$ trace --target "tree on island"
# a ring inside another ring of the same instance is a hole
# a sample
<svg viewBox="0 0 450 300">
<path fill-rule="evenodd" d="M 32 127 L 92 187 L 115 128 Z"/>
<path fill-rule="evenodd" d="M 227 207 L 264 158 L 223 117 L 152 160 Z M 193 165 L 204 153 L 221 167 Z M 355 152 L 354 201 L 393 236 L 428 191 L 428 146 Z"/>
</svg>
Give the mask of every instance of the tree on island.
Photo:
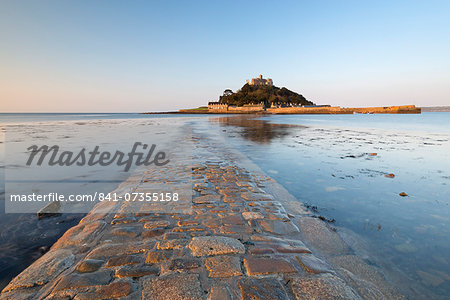
<svg viewBox="0 0 450 300">
<path fill-rule="evenodd" d="M 226 89 L 225 91 L 224 89 L 223 96 L 229 96 L 233 94 L 233 91 L 230 89 Z"/>
<path fill-rule="evenodd" d="M 245 84 L 242 88 L 235 93 L 228 89 L 224 91 L 223 95 L 219 97 L 219 102 L 230 105 L 241 106 L 248 104 L 257 104 L 264 103 L 266 107 L 270 107 L 274 103 L 284 104 L 307 105 L 314 105 L 314 103 L 308 100 L 300 94 L 294 92 L 284 87 L 280 88 L 275 86 L 265 85 L 253 85 Z"/>
</svg>

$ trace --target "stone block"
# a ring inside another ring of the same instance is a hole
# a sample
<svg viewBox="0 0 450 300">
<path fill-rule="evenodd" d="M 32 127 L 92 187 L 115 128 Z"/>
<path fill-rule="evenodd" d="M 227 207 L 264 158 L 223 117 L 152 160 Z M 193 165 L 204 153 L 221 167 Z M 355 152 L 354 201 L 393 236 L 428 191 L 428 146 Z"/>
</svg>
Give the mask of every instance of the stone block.
<svg viewBox="0 0 450 300">
<path fill-rule="evenodd" d="M 292 273 L 297 272 L 295 268 L 287 261 L 283 259 L 279 258 L 272 258 L 258 257 L 252 256 L 244 258 L 244 265 L 247 271 L 247 274 L 252 275 L 264 275 L 278 273 Z"/>
<path fill-rule="evenodd" d="M 149 251 L 147 254 L 146 258 L 145 263 L 149 264 L 158 263 L 169 260 L 172 256 L 173 255 L 173 251 Z"/>
<path fill-rule="evenodd" d="M 220 236 L 204 236 L 200 237 L 194 237 L 188 246 L 191 250 L 194 256 L 205 256 L 227 254 L 243 254 L 245 251 L 245 247 L 241 242 L 236 239 L 228 237 Z"/>
<path fill-rule="evenodd" d="M 231 300 L 233 299 L 228 288 L 225 286 L 212 286 L 208 295 L 208 300 Z"/>
<path fill-rule="evenodd" d="M 124 281 L 115 281 L 106 286 L 102 286 L 97 288 L 91 293 L 80 293 L 76 295 L 75 300 L 93 300 L 108 299 L 112 299 L 124 297 L 129 295 L 133 291 L 132 286 L 130 282 Z"/>
<path fill-rule="evenodd" d="M 134 227 L 119 227 L 121 228 L 116 228 L 111 231 L 111 234 L 117 236 L 133 237 L 137 237 L 140 233 L 140 230 Z"/>
<path fill-rule="evenodd" d="M 139 257 L 131 255 L 123 255 L 115 257 L 109 259 L 106 264 L 107 269 L 108 268 L 125 265 L 136 264 L 140 263 L 141 261 Z"/>
<path fill-rule="evenodd" d="M 91 259 L 87 259 L 83 261 L 77 266 L 76 270 L 81 273 L 88 273 L 96 271 L 103 265 L 105 261 L 103 260 Z"/>
<path fill-rule="evenodd" d="M 210 257 L 205 260 L 205 265 L 208 271 L 208 276 L 214 278 L 226 277 L 237 276 L 242 274 L 241 267 L 240 258 L 235 256 L 213 256 L 215 257 Z"/>
<path fill-rule="evenodd" d="M 318 219 L 310 217 L 301 217 L 298 222 L 300 229 L 307 241 L 312 247 L 318 250 L 323 253 L 335 255 L 344 254 L 348 252 L 349 248 L 336 232 L 330 230 L 328 226 L 322 221 Z"/>
<path fill-rule="evenodd" d="M 176 239 L 172 240 L 165 240 L 157 242 L 156 247 L 157 245 L 157 249 L 162 250 L 167 250 L 178 249 L 182 248 L 186 246 L 188 242 L 188 240 L 184 239 Z"/>
<path fill-rule="evenodd" d="M 280 220 L 260 220 L 259 223 L 263 231 L 278 235 L 288 235 L 293 234 L 299 232 L 298 228 L 293 223 L 289 221 L 285 222 Z"/>
<path fill-rule="evenodd" d="M 291 279 L 290 284 L 293 293 L 296 299 L 308 299 L 312 300 L 319 299 L 350 299 L 352 300 L 361 299 L 343 280 L 330 274 L 325 274 L 317 276 L 299 277 Z"/>
<path fill-rule="evenodd" d="M 248 220 L 263 219 L 264 217 L 264 215 L 258 212 L 242 212 L 242 215 L 244 219 L 248 221 Z"/>
<path fill-rule="evenodd" d="M 168 264 L 168 270 L 173 271 L 187 270 L 194 269 L 200 267 L 200 263 L 198 259 L 192 258 L 176 258 L 171 260 L 170 260 Z"/>
<path fill-rule="evenodd" d="M 244 300 L 260 300 L 258 299 L 284 300 L 289 299 L 289 297 L 281 283 L 277 279 L 273 278 L 261 278 L 261 279 L 245 277 L 239 280 L 238 284 L 241 294 L 241 298 Z"/>
<path fill-rule="evenodd" d="M 115 273 L 115 276 L 119 278 L 130 277 L 140 277 L 153 274 L 154 275 L 158 275 L 159 273 L 159 268 L 153 266 L 143 265 L 125 265 L 127 266 L 122 266 L 117 269 Z"/>
<path fill-rule="evenodd" d="M 59 291 L 69 289 L 83 288 L 88 287 L 95 286 L 99 286 L 108 284 L 111 280 L 111 270 L 102 270 L 104 271 L 99 271 L 91 273 L 81 273 L 83 274 L 76 273 L 72 273 L 67 275 L 63 275 L 56 286 L 55 285 L 54 291 Z"/>
<path fill-rule="evenodd" d="M 184 273 L 180 274 L 173 274 L 162 276 L 155 278 L 147 278 L 142 281 L 142 299 L 172 300 L 198 300 L 203 299 L 204 292 L 201 288 L 199 279 L 197 274 L 187 274 Z"/>
<path fill-rule="evenodd" d="M 326 263 L 313 255 L 309 254 L 303 254 L 305 255 L 301 255 L 297 256 L 297 259 L 302 267 L 308 272 L 311 273 L 328 273 L 332 272 L 331 267 Z"/>
</svg>

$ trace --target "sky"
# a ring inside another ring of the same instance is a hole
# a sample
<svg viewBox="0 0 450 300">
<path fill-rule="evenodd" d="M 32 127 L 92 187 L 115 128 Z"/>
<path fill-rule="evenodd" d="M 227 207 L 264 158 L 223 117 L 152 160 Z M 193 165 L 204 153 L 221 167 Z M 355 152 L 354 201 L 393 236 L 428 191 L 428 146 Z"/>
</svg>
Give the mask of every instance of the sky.
<svg viewBox="0 0 450 300">
<path fill-rule="evenodd" d="M 273 79 L 274 85 L 298 92 L 315 103 L 350 107 L 413 104 L 420 106 L 450 105 L 450 1 L 319 1 L 112 1 L 12 1 L 0 0 L 0 112 L 133 112 L 173 110 L 201 106 L 218 99 L 225 89 L 238 90 L 248 80 L 260 74 Z"/>
</svg>

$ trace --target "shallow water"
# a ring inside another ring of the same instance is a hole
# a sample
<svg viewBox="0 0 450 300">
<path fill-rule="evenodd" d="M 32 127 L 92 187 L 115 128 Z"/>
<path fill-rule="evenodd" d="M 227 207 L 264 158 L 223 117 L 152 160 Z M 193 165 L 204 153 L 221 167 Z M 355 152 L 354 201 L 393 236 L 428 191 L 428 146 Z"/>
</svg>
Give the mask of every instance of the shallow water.
<svg viewBox="0 0 450 300">
<path fill-rule="evenodd" d="M 27 167 L 24 163 L 29 155 L 27 148 L 32 145 L 59 145 L 62 149 L 77 152 L 81 147 L 90 150 L 99 145 L 101 151 L 107 150 L 113 153 L 118 150 L 127 153 L 135 142 L 154 143 L 160 148 L 164 141 L 170 140 L 173 125 L 182 124 L 190 116 L 122 114 L 0 114 L 1 121 L 0 146 L 0 289 L 4 287 L 10 280 L 43 254 L 68 229 L 78 223 L 85 213 L 89 212 L 94 203 L 84 203 L 80 206 L 63 205 L 62 209 L 66 214 L 38 220 L 36 211 L 45 205 L 39 202 L 21 203 L 11 205 L 5 201 L 5 196 L 10 192 L 25 194 L 37 193 L 82 194 L 107 193 L 112 191 L 132 173 L 134 166 L 126 173 L 123 167 L 115 165 L 103 166 L 64 167 L 43 165 Z"/>
<path fill-rule="evenodd" d="M 450 293 L 450 205 L 450 113 L 429 113 L 420 115 L 358 115 L 336 116 L 269 116 L 250 120 L 246 117 L 223 117 L 211 119 L 211 123 L 219 126 L 222 134 L 226 135 L 230 143 L 251 159 L 267 173 L 285 187 L 300 201 L 306 204 L 315 214 L 328 220 L 344 237 L 350 232 L 368 242 L 367 246 L 357 250 L 368 262 L 381 268 L 394 285 L 411 298 L 427 298 L 445 299 Z M 403 192 L 409 196 L 399 196 Z"/>
<path fill-rule="evenodd" d="M 343 237 L 350 241 L 358 240 L 354 250 L 372 265 L 381 268 L 394 285 L 410 298 L 426 298 L 445 299 L 450 293 L 450 206 L 450 113 L 425 113 L 420 115 L 297 115 L 253 117 L 249 116 L 230 116 L 103 114 L 35 114 L 26 115 L 0 114 L 3 123 L 11 124 L 6 134 L 9 150 L 2 166 L 0 181 L 4 182 L 4 164 L 18 168 L 15 173 L 21 175 L 20 162 L 15 163 L 15 150 L 36 140 L 59 140 L 75 148 L 79 145 L 99 145 L 113 149 L 129 149 L 131 142 L 145 135 L 157 123 L 187 124 L 224 137 L 225 141 L 243 153 L 309 207 L 311 211 L 329 221 Z M 69 228 L 78 222 L 83 214 L 67 214 L 38 221 L 35 214 L 5 214 L 1 204 L 0 223 L 0 288 L 37 258 Z M 130 174 L 112 168 L 88 168 L 80 171 L 44 169 L 37 175 L 41 181 L 33 189 L 43 190 L 56 188 L 54 182 L 44 182 L 46 178 L 54 178 L 55 171 L 59 177 L 73 182 L 69 185 L 58 185 L 66 192 L 80 190 L 109 192 Z M 155 133 L 169 135 L 170 128 Z M 4 188 L 1 192 L 2 203 L 5 196 Z M 384 176 L 393 173 L 393 178 Z M 408 196 L 399 196 L 404 191 Z"/>
</svg>

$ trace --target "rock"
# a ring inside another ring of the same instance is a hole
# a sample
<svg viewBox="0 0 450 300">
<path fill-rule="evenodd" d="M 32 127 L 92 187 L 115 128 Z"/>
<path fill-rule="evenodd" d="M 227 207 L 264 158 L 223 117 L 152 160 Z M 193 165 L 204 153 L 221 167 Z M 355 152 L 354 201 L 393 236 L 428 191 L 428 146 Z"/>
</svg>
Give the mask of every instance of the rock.
<svg viewBox="0 0 450 300">
<path fill-rule="evenodd" d="M 242 274 L 241 267 L 240 258 L 233 256 L 213 256 L 215 257 L 210 257 L 205 260 L 205 266 L 209 273 L 208 276 L 214 278 L 237 276 Z"/>
<path fill-rule="evenodd" d="M 212 286 L 208 295 L 208 300 L 232 300 L 232 297 L 229 290 L 226 286 Z"/>
<path fill-rule="evenodd" d="M 164 228 L 165 228 L 169 226 L 170 224 L 170 222 L 165 220 L 156 220 L 158 221 L 153 221 L 145 223 L 144 226 L 145 229 Z"/>
<path fill-rule="evenodd" d="M 208 219 L 203 221 L 203 225 L 209 228 L 215 228 L 219 226 L 220 224 L 220 222 L 218 220 L 214 219 Z"/>
<path fill-rule="evenodd" d="M 110 243 L 99 246 L 92 250 L 87 256 L 87 258 L 92 259 L 107 259 L 111 257 L 115 256 L 120 253 L 121 254 L 133 254 L 150 250 L 154 247 L 155 243 L 153 240 L 148 242 L 140 242 L 132 243 L 118 244 L 114 243 L 114 244 Z"/>
<path fill-rule="evenodd" d="M 392 173 L 388 174 L 383 175 L 387 178 L 393 178 L 396 176 Z"/>
<path fill-rule="evenodd" d="M 252 228 L 248 226 L 238 225 L 225 225 L 218 227 L 215 231 L 216 233 L 232 235 L 244 235 L 253 233 L 253 229 Z"/>
<path fill-rule="evenodd" d="M 290 263 L 283 259 L 277 258 L 268 258 L 251 256 L 244 259 L 244 265 L 247 271 L 247 274 L 252 275 L 264 275 L 276 273 L 292 273 L 297 272 L 296 270 Z"/>
<path fill-rule="evenodd" d="M 103 260 L 91 259 L 87 259 L 83 261 L 77 266 L 76 270 L 81 273 L 88 273 L 97 271 L 104 263 L 104 261 Z"/>
<path fill-rule="evenodd" d="M 322 221 L 315 218 L 309 217 L 301 217 L 298 222 L 300 229 L 307 241 L 311 246 L 323 253 L 336 255 L 343 254 L 347 253 L 349 250 L 348 246 L 344 242 L 337 233 L 329 229 L 327 225 Z"/>
<path fill-rule="evenodd" d="M 40 209 L 37 213 L 38 220 L 39 219 L 41 219 L 54 216 L 58 216 L 62 214 L 60 212 L 61 206 L 61 202 L 59 201 L 54 201 L 52 202 L 51 202 L 44 207 Z"/>
<path fill-rule="evenodd" d="M 67 275 L 63 275 L 56 286 L 55 285 L 54 291 L 59 291 L 69 289 L 83 288 L 86 287 L 104 285 L 108 284 L 111 280 L 111 270 L 105 270 L 103 271 L 99 271 L 92 273 L 81 273 L 83 274 L 76 273 L 72 273 Z"/>
<path fill-rule="evenodd" d="M 242 219 L 240 214 L 231 214 L 221 218 L 221 220 L 222 224 L 227 225 L 243 225 L 245 224 L 243 220 Z"/>
<path fill-rule="evenodd" d="M 265 278 L 259 279 L 246 277 L 239 280 L 238 285 L 241 292 L 241 298 L 244 300 L 250 300 L 269 299 L 273 300 L 277 299 L 281 300 L 290 299 L 283 287 L 277 279 L 273 278 Z"/>
<path fill-rule="evenodd" d="M 0 299 L 3 300 L 18 300 L 16 299 L 31 300 L 35 296 L 36 292 L 39 288 L 40 287 L 35 287 L 37 288 L 18 289 L 7 292 L 3 291 L 0 295 Z"/>
<path fill-rule="evenodd" d="M 245 254 L 245 247 L 241 242 L 236 239 L 228 237 L 220 236 L 202 236 L 200 237 L 194 237 L 187 247 L 191 250 L 194 256 L 207 256 L 211 255 L 232 254 Z"/>
<path fill-rule="evenodd" d="M 275 252 L 275 250 L 271 248 L 263 248 L 257 247 L 253 247 L 247 252 L 250 254 L 270 254 Z"/>
<path fill-rule="evenodd" d="M 361 299 L 350 287 L 346 285 L 344 281 L 337 277 L 330 274 L 319 275 L 321 276 L 307 277 L 296 277 L 291 279 L 290 283 L 294 296 L 298 299 L 342 299 Z"/>
<path fill-rule="evenodd" d="M 124 297 L 129 295 L 132 291 L 132 287 L 130 282 L 124 281 L 114 281 L 108 285 L 99 287 L 94 289 L 93 293 L 80 293 L 76 295 L 75 300 L 85 300 L 106 299 L 112 299 Z"/>
<path fill-rule="evenodd" d="M 178 221 L 177 225 L 180 226 L 197 226 L 201 224 L 197 221 L 193 220 L 181 220 L 179 221 Z"/>
<path fill-rule="evenodd" d="M 281 243 L 288 244 L 294 246 L 300 246 L 305 247 L 304 243 L 302 241 L 295 239 L 290 239 L 282 237 L 271 236 L 271 235 L 256 234 L 251 236 L 252 241 L 276 243 Z"/>
<path fill-rule="evenodd" d="M 133 237 L 137 237 L 139 234 L 139 232 L 137 228 L 133 227 L 119 227 L 121 228 L 116 228 L 111 231 L 111 234 L 117 236 Z"/>
<path fill-rule="evenodd" d="M 184 239 L 186 238 L 186 234 L 184 233 L 172 232 L 168 232 L 163 235 L 163 240 L 180 239 Z"/>
<path fill-rule="evenodd" d="M 280 220 L 284 222 L 289 222 L 290 220 L 290 219 L 287 213 L 284 213 L 277 212 L 273 213 L 268 213 L 266 217 L 267 219 L 272 220 Z"/>
<path fill-rule="evenodd" d="M 142 237 L 146 238 L 150 238 L 162 235 L 165 233 L 165 230 L 160 228 L 155 228 L 157 229 L 145 230 L 142 233 Z"/>
<path fill-rule="evenodd" d="M 218 195 L 204 195 L 206 196 L 201 196 L 193 199 L 192 202 L 195 204 L 212 204 L 216 203 L 220 201 L 220 196 Z"/>
<path fill-rule="evenodd" d="M 409 196 L 404 192 L 399 193 L 400 196 L 404 197 Z"/>
<path fill-rule="evenodd" d="M 114 257 L 108 260 L 106 264 L 107 269 L 108 268 L 125 265 L 136 264 L 140 263 L 140 258 L 135 256 L 129 255 L 121 255 L 123 256 Z"/>
<path fill-rule="evenodd" d="M 273 200 L 273 196 L 266 194 L 262 193 L 258 193 L 246 192 L 245 193 L 241 193 L 241 197 L 246 200 L 249 201 L 271 201 Z"/>
<path fill-rule="evenodd" d="M 172 274 L 163 276 L 155 278 L 144 279 L 142 283 L 142 299 L 176 300 L 202 300 L 203 294 L 197 274 Z"/>
<path fill-rule="evenodd" d="M 127 224 L 134 223 L 138 220 L 134 217 L 123 217 L 121 218 L 116 218 L 111 221 L 111 225 L 122 224 Z"/>
<path fill-rule="evenodd" d="M 303 242 L 296 240 L 275 237 L 262 235 L 253 235 L 251 238 L 253 242 L 252 242 L 255 248 L 264 249 L 271 249 L 280 253 L 311 253 L 311 251 L 305 246 Z M 255 250 L 252 247 L 252 252 L 256 252 L 259 250 Z"/>
<path fill-rule="evenodd" d="M 194 164 L 190 166 L 192 170 L 200 171 L 206 169 L 206 167 L 201 164 Z"/>
<path fill-rule="evenodd" d="M 280 253 L 311 253 L 311 251 L 307 248 L 304 246 L 297 246 L 284 245 L 280 246 L 274 247 L 276 248 L 274 249 Z"/>
<path fill-rule="evenodd" d="M 289 235 L 295 233 L 299 231 L 297 227 L 291 222 L 290 221 L 286 222 L 279 220 L 260 220 L 259 223 L 263 231 L 271 233 L 278 235 Z"/>
<path fill-rule="evenodd" d="M 201 226 L 185 226 L 183 227 L 177 227 L 172 230 L 174 232 L 192 232 L 201 231 L 205 231 L 205 228 Z"/>
<path fill-rule="evenodd" d="M 242 215 L 244 219 L 248 221 L 248 220 L 263 219 L 264 217 L 261 213 L 257 212 L 242 212 Z"/>
<path fill-rule="evenodd" d="M 172 251 L 149 251 L 146 258 L 145 263 L 149 264 L 162 262 L 165 261 L 169 260 L 172 257 L 173 253 Z"/>
<path fill-rule="evenodd" d="M 48 252 L 17 276 L 6 286 L 2 292 L 10 291 L 18 288 L 38 286 L 43 285 L 57 277 L 62 272 L 74 264 L 74 256 L 70 250 L 60 249 Z"/>
<path fill-rule="evenodd" d="M 192 258 L 175 258 L 170 261 L 168 265 L 168 269 L 171 271 L 185 270 L 194 269 L 200 267 L 200 263 L 198 259 Z"/>
<path fill-rule="evenodd" d="M 102 220 L 97 220 L 89 222 L 83 220 L 79 224 L 69 229 L 52 247 L 52 249 L 65 248 L 71 245 L 79 247 L 85 244 L 89 244 L 94 241 L 98 233 L 103 229 L 106 224 L 106 222 Z"/>
<path fill-rule="evenodd" d="M 332 272 L 329 265 L 323 261 L 319 259 L 313 255 L 309 254 L 304 254 L 306 255 L 301 255 L 297 256 L 297 259 L 302 267 L 308 272 L 311 273 L 328 273 Z"/>
<path fill-rule="evenodd" d="M 158 275 L 159 273 L 159 268 L 151 266 L 145 265 L 125 265 L 127 266 L 122 266 L 118 269 L 116 270 L 115 275 L 115 276 L 119 278 L 128 277 L 140 277 L 152 274 L 154 275 Z"/>
<path fill-rule="evenodd" d="M 175 239 L 173 240 L 165 240 L 157 242 L 157 249 L 161 250 L 165 250 L 178 249 L 185 247 L 188 242 L 188 240 L 184 239 Z"/>
</svg>

